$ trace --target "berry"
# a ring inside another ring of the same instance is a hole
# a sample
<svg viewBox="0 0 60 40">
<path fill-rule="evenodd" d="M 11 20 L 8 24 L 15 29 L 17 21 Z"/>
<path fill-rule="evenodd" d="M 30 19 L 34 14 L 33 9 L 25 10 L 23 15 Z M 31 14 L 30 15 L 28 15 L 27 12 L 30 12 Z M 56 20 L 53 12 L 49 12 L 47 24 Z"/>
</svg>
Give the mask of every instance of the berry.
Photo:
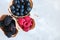
<svg viewBox="0 0 60 40">
<path fill-rule="evenodd" d="M 20 8 L 20 4 L 17 4 L 16 7 L 19 8 Z"/>
<path fill-rule="evenodd" d="M 14 14 L 20 16 L 20 14 L 21 13 L 17 12 Z"/>
<path fill-rule="evenodd" d="M 9 32 L 5 35 L 9 38 L 13 35 L 11 34 L 13 33 Z"/>
<path fill-rule="evenodd" d="M 4 25 L 3 30 L 4 32 L 7 37 L 10 37 L 15 34 L 17 29 L 16 30 L 16 25 L 14 20 L 13 20 L 11 16 L 6 16 L 3 21 L 3 27 Z"/>
<path fill-rule="evenodd" d="M 19 0 L 22 2 L 24 2 L 24 0 Z"/>
<path fill-rule="evenodd" d="M 32 19 L 28 16 L 25 16 L 24 18 L 27 22 L 31 20 Z"/>
<path fill-rule="evenodd" d="M 14 4 L 13 6 L 10 6 L 11 10 L 12 13 L 16 13 Z"/>
<path fill-rule="evenodd" d="M 28 13 L 31 9 L 29 6 L 27 9 Z"/>
<path fill-rule="evenodd" d="M 28 32 L 30 29 L 30 27 L 25 27 L 23 28 L 25 32 Z"/>
<path fill-rule="evenodd" d="M 26 16 L 22 18 L 18 18 L 18 21 L 17 21 L 19 25 L 22 29 L 23 30 L 26 32 L 28 32 L 30 30 L 33 23 L 32 24 L 32 19 L 28 16 Z"/>
<path fill-rule="evenodd" d="M 10 28 L 10 32 L 12 32 L 12 35 L 15 34 L 16 30 L 16 25 L 13 23 L 12 22 L 9 26 Z"/>
<path fill-rule="evenodd" d="M 24 11 L 24 9 L 21 9 L 20 12 L 23 13 Z"/>
<path fill-rule="evenodd" d="M 3 22 L 5 26 L 8 26 L 11 22 L 13 20 L 12 17 L 8 16 L 6 16 Z"/>
<path fill-rule="evenodd" d="M 10 5 L 11 11 L 15 10 L 15 6 L 13 4 L 11 7 Z"/>
<path fill-rule="evenodd" d="M 0 21 L 0 27 L 3 26 L 3 23 L 4 22 Z"/>
<path fill-rule="evenodd" d="M 22 18 L 19 18 L 18 21 L 18 23 L 21 23 L 18 25 L 23 25 L 23 22 L 26 20 Z"/>
<path fill-rule="evenodd" d="M 28 12 L 26 11 L 24 12 L 25 16 Z"/>
<path fill-rule="evenodd" d="M 28 14 L 31 10 L 33 8 L 31 8 L 29 0 L 13 0 L 13 3 L 10 7 L 12 14 L 16 16 L 24 16 Z"/>
<path fill-rule="evenodd" d="M 24 5 L 21 5 L 21 9 L 25 8 L 24 7 Z"/>
<path fill-rule="evenodd" d="M 18 0 L 14 0 L 14 2 L 13 0 L 14 4 L 19 4 L 21 2 Z"/>
</svg>

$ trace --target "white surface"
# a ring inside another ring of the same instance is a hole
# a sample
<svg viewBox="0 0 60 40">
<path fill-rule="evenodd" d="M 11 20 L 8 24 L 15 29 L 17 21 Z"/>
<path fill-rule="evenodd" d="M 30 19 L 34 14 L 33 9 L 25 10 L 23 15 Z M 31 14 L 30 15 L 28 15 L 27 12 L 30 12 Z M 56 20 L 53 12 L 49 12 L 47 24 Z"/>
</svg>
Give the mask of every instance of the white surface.
<svg viewBox="0 0 60 40">
<path fill-rule="evenodd" d="M 4 35 L 3 31 L 0 30 L 0 40 L 60 40 L 60 0 L 33 0 L 33 8 L 31 12 L 31 18 L 32 16 L 35 20 L 36 24 L 35 29 L 32 30 L 26 33 L 20 29 L 16 37 L 14 38 L 8 38 Z M 0 0 L 0 15 L 7 14 L 9 14 L 8 9 L 8 5 L 11 0 Z M 40 16 L 38 17 L 34 15 L 36 15 Z"/>
</svg>

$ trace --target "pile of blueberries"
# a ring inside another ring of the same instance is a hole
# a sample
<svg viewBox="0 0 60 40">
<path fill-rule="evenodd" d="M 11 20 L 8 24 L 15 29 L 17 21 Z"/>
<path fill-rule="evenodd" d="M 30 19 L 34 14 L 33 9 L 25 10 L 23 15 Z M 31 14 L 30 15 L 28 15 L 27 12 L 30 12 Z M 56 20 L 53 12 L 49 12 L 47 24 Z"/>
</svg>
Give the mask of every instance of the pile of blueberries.
<svg viewBox="0 0 60 40">
<path fill-rule="evenodd" d="M 3 26 L 3 29 L 2 29 L 6 36 L 10 38 L 11 36 L 12 38 L 12 35 L 16 34 L 17 29 L 16 28 L 15 19 L 14 21 L 12 17 L 7 15 L 5 18 L 3 18 L 5 19 L 0 22 L 0 26 Z"/>
<path fill-rule="evenodd" d="M 32 7 L 30 5 L 32 4 L 28 1 L 30 0 L 13 0 L 13 2 L 11 6 L 10 5 L 10 9 L 13 14 L 13 15 L 18 16 L 25 16 L 26 15 L 31 11 Z"/>
</svg>

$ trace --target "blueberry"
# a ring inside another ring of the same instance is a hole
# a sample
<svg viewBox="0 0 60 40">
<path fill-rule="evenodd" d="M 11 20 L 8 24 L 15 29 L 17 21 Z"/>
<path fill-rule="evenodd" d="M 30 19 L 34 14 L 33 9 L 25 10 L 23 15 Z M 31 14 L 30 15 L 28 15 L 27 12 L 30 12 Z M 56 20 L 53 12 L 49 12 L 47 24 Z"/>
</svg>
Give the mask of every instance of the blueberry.
<svg viewBox="0 0 60 40">
<path fill-rule="evenodd" d="M 29 2 L 29 0 L 25 0 L 25 2 Z"/>
<path fill-rule="evenodd" d="M 24 14 L 27 14 L 29 12 L 25 11 Z"/>
<path fill-rule="evenodd" d="M 17 7 L 16 9 L 17 13 L 19 10 Z"/>
<path fill-rule="evenodd" d="M 28 12 L 32 10 L 31 9 L 29 6 L 27 9 Z"/>
<path fill-rule="evenodd" d="M 19 0 L 15 0 L 13 1 L 15 4 L 19 4 L 21 2 Z"/>
<path fill-rule="evenodd" d="M 15 9 L 14 11 L 13 9 L 12 13 L 16 13 Z"/>
<path fill-rule="evenodd" d="M 30 3 L 26 4 L 30 6 Z"/>
<path fill-rule="evenodd" d="M 24 9 L 22 9 L 19 11 L 23 13 L 24 11 Z"/>
<path fill-rule="evenodd" d="M 11 7 L 10 5 L 11 10 L 15 10 L 15 6 L 13 4 Z"/>
<path fill-rule="evenodd" d="M 28 5 L 25 6 L 30 7 L 30 2 L 25 3 Z"/>
<path fill-rule="evenodd" d="M 14 1 L 17 5 L 18 1 L 17 0 Z"/>
<path fill-rule="evenodd" d="M 24 7 L 24 5 L 21 5 L 22 10 Z"/>
<path fill-rule="evenodd" d="M 16 6 L 12 5 L 10 7 L 12 13 L 15 13 L 15 7 Z"/>
<path fill-rule="evenodd" d="M 18 12 L 17 11 L 15 15 L 20 16 L 20 13 Z"/>
<path fill-rule="evenodd" d="M 20 6 L 21 5 L 17 4 L 17 8 L 20 8 Z"/>
<path fill-rule="evenodd" d="M 15 6 L 11 8 L 11 13 L 12 11 L 13 15 L 20 16 L 24 16 L 28 14 L 31 10 L 33 8 L 31 8 L 29 0 L 12 0 L 14 1 L 12 5 L 10 6 Z M 16 4 L 15 5 L 15 3 L 16 3 Z"/>
<path fill-rule="evenodd" d="M 24 2 L 24 0 L 19 0 L 22 2 Z"/>
<path fill-rule="evenodd" d="M 20 12 L 21 16 L 25 15 L 22 13 L 21 13 Z"/>
</svg>

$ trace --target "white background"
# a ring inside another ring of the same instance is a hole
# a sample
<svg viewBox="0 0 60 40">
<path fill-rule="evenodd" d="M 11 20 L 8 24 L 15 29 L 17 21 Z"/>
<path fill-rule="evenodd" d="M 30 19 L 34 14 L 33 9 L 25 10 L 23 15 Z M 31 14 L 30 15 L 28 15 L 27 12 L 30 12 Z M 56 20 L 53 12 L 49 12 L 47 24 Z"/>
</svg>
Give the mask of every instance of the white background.
<svg viewBox="0 0 60 40">
<path fill-rule="evenodd" d="M 36 24 L 34 29 L 28 32 L 27 33 L 23 31 L 20 29 L 16 37 L 12 38 L 7 38 L 4 34 L 2 30 L 0 28 L 0 40 L 60 40 L 60 0 L 32 0 L 33 2 L 33 8 L 30 14 L 31 14 L 31 17 L 35 19 Z M 8 7 L 11 0 L 0 0 L 0 16 L 4 14 L 9 14 Z M 38 16 L 38 17 L 37 18 L 37 16 Z"/>
</svg>

